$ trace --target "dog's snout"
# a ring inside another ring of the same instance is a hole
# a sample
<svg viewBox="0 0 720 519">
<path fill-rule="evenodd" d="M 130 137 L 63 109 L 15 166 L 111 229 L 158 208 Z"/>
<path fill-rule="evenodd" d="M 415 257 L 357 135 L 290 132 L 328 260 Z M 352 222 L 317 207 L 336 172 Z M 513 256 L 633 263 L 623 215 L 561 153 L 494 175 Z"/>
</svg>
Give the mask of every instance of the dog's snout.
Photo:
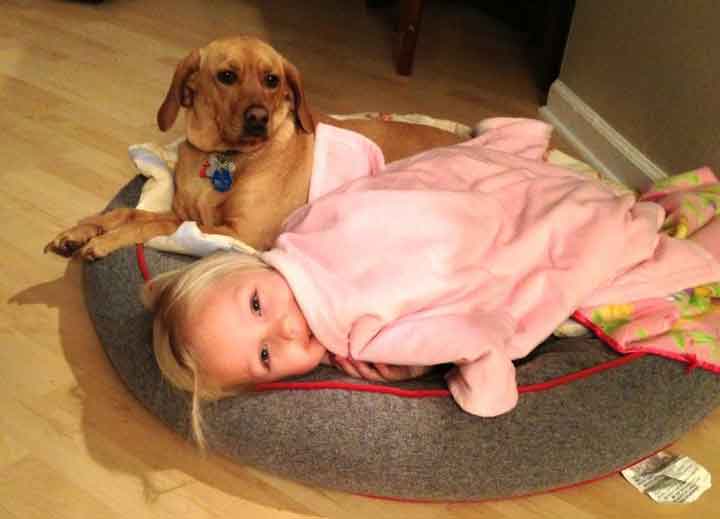
<svg viewBox="0 0 720 519">
<path fill-rule="evenodd" d="M 254 136 L 262 136 L 266 134 L 267 130 L 267 125 L 269 118 L 269 112 L 265 107 L 258 105 L 252 105 L 244 112 L 244 127 L 245 133 Z"/>
</svg>

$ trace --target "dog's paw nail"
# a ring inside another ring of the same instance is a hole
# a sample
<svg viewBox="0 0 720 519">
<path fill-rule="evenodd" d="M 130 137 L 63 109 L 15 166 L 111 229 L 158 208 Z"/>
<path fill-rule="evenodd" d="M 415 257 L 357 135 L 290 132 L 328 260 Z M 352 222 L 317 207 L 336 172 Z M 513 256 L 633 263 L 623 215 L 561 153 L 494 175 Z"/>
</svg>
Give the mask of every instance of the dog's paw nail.
<svg viewBox="0 0 720 519">
<path fill-rule="evenodd" d="M 78 249 L 80 244 L 75 241 L 62 240 L 58 243 L 53 243 L 49 245 L 49 249 L 61 256 L 65 257 L 69 257 Z"/>
<path fill-rule="evenodd" d="M 102 258 L 106 256 L 108 252 L 103 250 L 102 244 L 89 243 L 77 251 L 76 255 L 89 262 L 95 261 Z"/>
</svg>

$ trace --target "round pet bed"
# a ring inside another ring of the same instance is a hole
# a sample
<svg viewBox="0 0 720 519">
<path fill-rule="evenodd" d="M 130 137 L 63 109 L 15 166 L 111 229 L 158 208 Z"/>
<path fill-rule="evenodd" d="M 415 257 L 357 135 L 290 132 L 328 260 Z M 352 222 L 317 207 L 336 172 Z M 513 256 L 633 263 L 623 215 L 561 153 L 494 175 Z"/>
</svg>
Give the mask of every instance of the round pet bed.
<svg viewBox="0 0 720 519">
<path fill-rule="evenodd" d="M 481 418 L 464 413 L 447 393 L 441 373 L 420 380 L 393 384 L 376 384 L 347 377 L 333 368 L 320 368 L 305 377 L 261 387 L 258 392 L 226 399 L 205 407 L 209 447 L 243 463 L 301 482 L 359 494 L 422 500 L 479 500 L 535 493 L 589 481 L 615 472 L 673 442 L 720 403 L 720 376 L 698 369 L 689 372 L 683 363 L 648 355 L 619 356 L 595 338 L 549 339 L 518 366 L 517 373 L 522 395 L 514 411 L 496 418 Z M 188 397 L 163 381 L 154 360 L 151 345 L 151 316 L 137 299 L 144 272 L 150 276 L 188 263 L 193 259 L 140 247 L 120 250 L 99 261 L 85 264 L 84 276 L 87 305 L 99 337 L 115 369 L 134 395 L 153 413 L 181 434 L 188 436 Z M 138 176 L 120 192 L 110 207 L 136 205 L 144 179 Z"/>
</svg>

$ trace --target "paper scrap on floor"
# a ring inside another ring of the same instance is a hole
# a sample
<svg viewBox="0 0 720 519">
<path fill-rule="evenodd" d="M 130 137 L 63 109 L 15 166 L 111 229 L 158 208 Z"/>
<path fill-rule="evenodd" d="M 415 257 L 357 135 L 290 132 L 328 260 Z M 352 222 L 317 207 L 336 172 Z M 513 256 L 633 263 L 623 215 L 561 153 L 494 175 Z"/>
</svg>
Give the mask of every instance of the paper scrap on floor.
<svg viewBox="0 0 720 519">
<path fill-rule="evenodd" d="M 636 488 L 647 495 L 658 503 L 690 503 L 695 501 L 707 490 L 711 487 L 711 474 L 703 467 L 687 456 L 681 456 L 662 451 L 637 464 L 622 471 L 622 475 Z"/>
</svg>

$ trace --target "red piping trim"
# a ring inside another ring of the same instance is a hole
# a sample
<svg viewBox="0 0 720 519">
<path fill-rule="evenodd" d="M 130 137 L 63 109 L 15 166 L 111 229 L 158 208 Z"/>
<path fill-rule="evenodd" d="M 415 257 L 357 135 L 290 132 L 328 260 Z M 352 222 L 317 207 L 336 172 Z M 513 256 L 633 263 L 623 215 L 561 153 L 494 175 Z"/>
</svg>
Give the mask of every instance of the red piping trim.
<svg viewBox="0 0 720 519">
<path fill-rule="evenodd" d="M 255 385 L 255 390 L 259 392 L 282 390 L 324 390 L 333 389 L 364 392 L 389 394 L 400 397 L 409 398 L 446 397 L 451 393 L 446 389 L 422 389 L 416 390 L 377 385 L 329 380 L 330 381 L 308 382 L 278 382 L 264 383 Z"/>
<path fill-rule="evenodd" d="M 657 355 L 687 364 L 687 372 L 690 373 L 696 368 L 701 368 L 710 372 L 720 373 L 720 364 L 714 365 L 708 362 L 698 359 L 696 355 L 692 353 L 673 353 L 666 350 L 654 349 L 650 347 L 644 347 L 643 354 L 653 354 Z M 584 314 L 577 310 L 572 317 L 580 323 L 591 330 L 602 340 L 612 348 L 623 355 L 628 355 L 628 350 L 621 347 L 614 338 L 606 334 L 603 329 L 599 327 Z"/>
<path fill-rule="evenodd" d="M 582 313 L 579 311 L 575 311 L 571 317 L 587 328 L 588 328 L 607 344 L 620 353 L 625 353 L 613 337 L 605 333 L 606 332 Z"/>
<path fill-rule="evenodd" d="M 525 494 L 511 496 L 474 500 L 434 500 L 414 499 L 389 496 L 380 496 L 369 494 L 353 494 L 363 497 L 374 499 L 411 503 L 434 504 L 442 505 L 448 503 L 462 503 L 473 504 L 493 502 L 515 499 L 522 499 L 554 492 L 558 492 L 584 486 L 610 477 L 616 475 L 627 468 L 639 463 L 670 447 L 672 443 L 630 463 L 607 474 L 602 475 L 586 480 L 562 486 Z"/>
<path fill-rule="evenodd" d="M 555 378 L 545 382 L 527 385 L 523 386 L 519 386 L 519 393 L 529 393 L 538 392 L 550 389 L 582 379 L 587 378 L 595 374 L 630 363 L 645 355 L 645 353 L 636 352 L 597 365 L 589 368 Z"/>
<path fill-rule="evenodd" d="M 450 395 L 448 389 L 424 390 L 412 390 L 386 386 L 329 380 L 331 381 L 307 382 L 275 382 L 259 384 L 255 386 L 256 391 L 261 392 L 277 390 L 323 390 L 334 389 L 364 392 L 389 394 L 400 397 L 411 398 L 446 397 Z M 531 393 L 544 391 L 582 379 L 587 378 L 595 374 L 630 363 L 646 355 L 642 353 L 633 353 L 570 374 L 554 378 L 544 382 L 518 386 L 518 393 Z"/>
</svg>

